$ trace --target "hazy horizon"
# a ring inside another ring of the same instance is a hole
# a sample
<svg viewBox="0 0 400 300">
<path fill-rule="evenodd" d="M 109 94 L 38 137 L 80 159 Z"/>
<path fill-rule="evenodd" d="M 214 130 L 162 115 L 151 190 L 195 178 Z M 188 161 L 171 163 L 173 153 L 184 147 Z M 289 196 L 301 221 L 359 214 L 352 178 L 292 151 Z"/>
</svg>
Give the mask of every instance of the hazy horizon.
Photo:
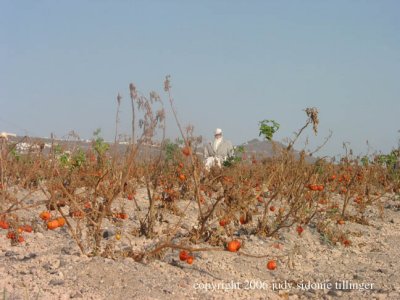
<svg viewBox="0 0 400 300">
<path fill-rule="evenodd" d="M 129 83 L 133 82 L 143 95 L 154 90 L 161 96 L 167 109 L 167 137 L 173 139 L 179 136 L 163 87 L 164 77 L 170 74 L 174 101 L 182 126 L 193 125 L 196 133 L 211 141 L 215 127 L 223 128 L 225 137 L 235 144 L 241 144 L 258 137 L 258 122 L 264 119 L 275 119 L 281 126 L 274 139 L 281 142 L 303 126 L 307 116 L 302 110 L 308 107 L 317 107 L 320 112 L 319 134 L 315 137 L 310 127 L 295 148 L 301 149 L 307 136 L 311 144 L 307 148 L 313 149 L 322 143 L 332 129 L 333 135 L 330 142 L 317 154 L 333 156 L 344 153 L 343 142 L 348 142 L 356 155 L 376 151 L 388 152 L 398 147 L 399 137 L 400 87 L 398 83 L 400 76 L 400 2 L 396 1 L 253 1 L 250 5 L 243 1 L 204 1 L 200 2 L 172 1 L 78 1 L 58 2 L 44 1 L 1 1 L 0 6 L 0 131 L 44 137 L 54 133 L 60 138 L 73 130 L 84 139 L 90 139 L 94 130 L 100 127 L 106 140 L 114 140 L 116 104 L 116 95 L 121 93 L 120 133 L 130 135 L 130 112 Z"/>
</svg>

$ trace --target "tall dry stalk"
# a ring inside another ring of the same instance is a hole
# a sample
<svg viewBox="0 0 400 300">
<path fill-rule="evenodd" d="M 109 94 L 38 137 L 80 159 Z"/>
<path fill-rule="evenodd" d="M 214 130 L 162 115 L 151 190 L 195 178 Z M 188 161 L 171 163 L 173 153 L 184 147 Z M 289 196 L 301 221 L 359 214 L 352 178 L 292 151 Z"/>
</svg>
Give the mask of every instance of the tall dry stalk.
<svg viewBox="0 0 400 300">
<path fill-rule="evenodd" d="M 311 124 L 313 125 L 313 130 L 316 136 L 318 132 L 319 119 L 318 118 L 318 110 L 314 107 L 312 108 L 307 108 L 304 110 L 306 113 L 308 118 L 304 126 L 295 133 L 295 137 L 292 139 L 287 147 L 287 150 L 292 150 L 293 146 L 300 136 L 305 129 Z"/>
<path fill-rule="evenodd" d="M 130 83 L 129 86 L 131 102 L 132 118 L 131 127 L 132 133 L 132 137 L 131 142 L 133 146 L 135 143 L 135 124 L 136 120 L 135 111 L 135 102 L 138 96 L 137 93 L 135 85 L 132 83 Z"/>
<path fill-rule="evenodd" d="M 114 141 L 116 145 L 117 143 L 118 136 L 118 132 L 119 118 L 120 108 L 122 97 L 118 92 L 117 97 L 117 103 L 116 120 L 115 133 L 115 137 Z"/>
<path fill-rule="evenodd" d="M 201 205 L 200 191 L 199 186 L 200 185 L 199 174 L 193 154 L 194 153 L 190 150 L 190 155 L 193 174 L 195 193 L 195 198 L 197 202 L 199 213 L 200 220 L 203 220 L 204 218 Z M 164 89 L 168 94 L 169 103 L 174 116 L 174 118 L 178 127 L 185 144 L 185 146 L 189 148 L 190 149 L 190 144 L 187 138 L 184 134 L 180 123 L 178 119 L 177 114 L 175 107 L 173 103 L 173 99 L 171 93 L 170 77 L 169 75 L 165 77 L 164 85 Z"/>
</svg>

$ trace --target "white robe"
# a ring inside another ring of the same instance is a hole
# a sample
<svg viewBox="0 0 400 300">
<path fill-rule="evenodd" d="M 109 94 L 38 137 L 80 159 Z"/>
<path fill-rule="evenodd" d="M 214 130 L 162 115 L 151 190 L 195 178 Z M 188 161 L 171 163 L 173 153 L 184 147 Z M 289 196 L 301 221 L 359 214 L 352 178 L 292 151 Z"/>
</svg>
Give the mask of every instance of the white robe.
<svg viewBox="0 0 400 300">
<path fill-rule="evenodd" d="M 207 157 L 205 161 L 205 168 L 209 171 L 211 167 L 216 165 L 219 167 L 223 166 L 222 165 L 223 159 L 218 157 Z M 213 143 L 213 148 L 215 152 L 216 152 L 221 143 L 223 138 L 221 137 L 222 138 L 215 139 Z"/>
<path fill-rule="evenodd" d="M 222 136 L 221 138 L 215 139 L 213 145 L 214 151 L 218 151 L 217 150 L 222 141 Z"/>
</svg>

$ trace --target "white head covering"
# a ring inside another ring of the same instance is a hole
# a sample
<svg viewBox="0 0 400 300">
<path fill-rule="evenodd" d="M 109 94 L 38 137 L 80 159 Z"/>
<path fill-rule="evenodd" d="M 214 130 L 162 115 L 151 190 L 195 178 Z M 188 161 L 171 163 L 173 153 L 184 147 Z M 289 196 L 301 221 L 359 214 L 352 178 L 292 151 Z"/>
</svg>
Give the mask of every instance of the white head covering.
<svg viewBox="0 0 400 300">
<path fill-rule="evenodd" d="M 222 134 L 222 129 L 218 128 L 217 127 L 214 134 L 216 135 L 219 134 Z"/>
</svg>

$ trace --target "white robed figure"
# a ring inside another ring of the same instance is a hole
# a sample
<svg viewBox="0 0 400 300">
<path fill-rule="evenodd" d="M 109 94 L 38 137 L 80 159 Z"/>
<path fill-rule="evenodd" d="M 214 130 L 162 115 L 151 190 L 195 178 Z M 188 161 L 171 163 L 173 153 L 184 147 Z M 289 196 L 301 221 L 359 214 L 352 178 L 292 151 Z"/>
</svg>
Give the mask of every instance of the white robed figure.
<svg viewBox="0 0 400 300">
<path fill-rule="evenodd" d="M 213 166 L 221 167 L 223 162 L 229 157 L 233 155 L 233 147 L 231 142 L 223 138 L 223 134 L 221 129 L 217 128 L 214 133 L 214 141 L 207 144 L 204 149 L 205 167 L 208 171 Z"/>
</svg>

